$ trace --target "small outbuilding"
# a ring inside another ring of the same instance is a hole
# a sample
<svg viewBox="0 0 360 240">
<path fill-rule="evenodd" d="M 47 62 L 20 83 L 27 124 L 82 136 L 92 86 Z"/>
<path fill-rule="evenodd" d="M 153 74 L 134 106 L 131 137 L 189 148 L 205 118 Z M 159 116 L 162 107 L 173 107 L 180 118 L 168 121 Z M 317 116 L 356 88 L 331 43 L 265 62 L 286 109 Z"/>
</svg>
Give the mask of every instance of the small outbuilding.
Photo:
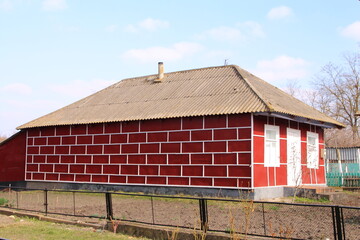
<svg viewBox="0 0 360 240">
<path fill-rule="evenodd" d="M 329 117 L 246 71 L 234 65 L 189 70 L 165 73 L 160 62 L 158 74 L 122 80 L 94 94 L 65 107 L 18 127 L 21 132 L 19 137 L 24 139 L 20 152 L 24 152 L 25 180 L 29 186 L 51 186 L 59 188 L 96 188 L 159 193 L 181 193 L 217 195 L 220 191 L 222 195 L 236 195 L 241 190 L 252 190 L 255 199 L 282 196 L 284 186 L 315 185 L 325 185 L 324 142 L 324 128 L 342 127 L 342 124 Z"/>
</svg>

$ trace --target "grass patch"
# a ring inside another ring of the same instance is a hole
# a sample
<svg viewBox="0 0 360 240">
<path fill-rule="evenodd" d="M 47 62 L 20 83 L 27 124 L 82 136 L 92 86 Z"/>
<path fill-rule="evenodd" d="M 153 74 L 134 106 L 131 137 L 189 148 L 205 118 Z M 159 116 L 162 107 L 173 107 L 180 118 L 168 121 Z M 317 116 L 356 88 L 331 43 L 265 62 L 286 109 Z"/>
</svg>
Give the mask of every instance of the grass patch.
<svg viewBox="0 0 360 240">
<path fill-rule="evenodd" d="M 328 203 L 331 201 L 325 198 L 315 199 L 300 197 L 295 197 L 295 201 L 293 202 L 302 203 Z"/>
<path fill-rule="evenodd" d="M 13 222 L 0 227 L 0 236 L 3 238 L 15 240 L 20 240 L 24 239 L 31 240 L 43 240 L 49 239 L 56 240 L 65 239 L 88 240 L 92 239 L 109 240 L 125 240 L 134 239 L 141 240 L 139 239 L 145 240 L 145 238 L 137 238 L 124 235 L 120 234 L 116 234 L 106 231 L 98 231 L 91 228 L 80 227 L 76 226 L 46 222 L 45 222 L 30 218 L 16 218 Z M 5 218 L 5 216 L 0 216 L 1 217 Z"/>
<path fill-rule="evenodd" d="M 280 209 L 280 206 L 276 205 L 272 205 L 268 206 L 268 209 L 271 210 L 276 211 Z"/>
<path fill-rule="evenodd" d="M 2 206 L 6 205 L 9 201 L 8 200 L 4 198 L 0 198 L 0 206 Z"/>
<path fill-rule="evenodd" d="M 347 190 L 343 190 L 342 192 L 348 195 L 356 195 L 360 196 L 360 190 L 352 191 Z"/>
<path fill-rule="evenodd" d="M 269 210 L 273 211 L 277 211 L 283 207 L 283 205 L 275 203 L 272 203 L 268 202 L 270 203 L 265 203 L 263 204 L 265 211 Z M 259 210 L 262 211 L 260 204 L 259 206 Z"/>
</svg>

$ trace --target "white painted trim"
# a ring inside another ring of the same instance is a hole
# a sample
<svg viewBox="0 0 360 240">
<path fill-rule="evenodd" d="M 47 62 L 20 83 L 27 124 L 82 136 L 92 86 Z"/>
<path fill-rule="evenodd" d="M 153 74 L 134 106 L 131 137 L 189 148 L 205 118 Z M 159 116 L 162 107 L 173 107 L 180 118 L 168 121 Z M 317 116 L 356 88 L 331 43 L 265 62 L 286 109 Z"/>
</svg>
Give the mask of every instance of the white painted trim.
<svg viewBox="0 0 360 240">
<path fill-rule="evenodd" d="M 317 133 L 307 131 L 306 141 L 307 145 L 307 155 L 306 153 L 307 159 L 307 168 L 312 169 L 319 169 L 319 160 L 320 156 L 319 145 L 319 134 Z M 315 138 L 316 156 L 316 160 L 315 164 L 312 164 L 312 162 L 309 162 L 309 147 L 308 138 L 310 137 Z M 312 178 L 312 175 L 311 176 Z"/>
<path fill-rule="evenodd" d="M 294 186 L 300 186 L 298 185 L 302 184 L 302 177 L 303 179 L 302 172 L 302 168 L 301 159 L 302 155 L 301 136 L 301 130 L 291 128 L 287 128 L 287 138 L 289 138 L 289 133 L 291 132 L 298 136 L 299 144 L 299 156 L 298 163 L 294 163 L 296 164 L 292 170 L 294 171 L 293 173 L 289 173 L 290 169 L 289 168 L 289 139 L 287 139 L 287 157 L 286 161 L 287 165 L 287 182 L 289 186 L 289 174 L 293 174 L 294 175 L 299 174 L 299 176 L 295 176 L 295 181 L 299 181 L 297 184 L 296 182 Z M 297 173 L 297 167 L 301 167 L 300 168 Z M 297 178 L 298 177 L 301 179 L 296 180 Z"/>
<path fill-rule="evenodd" d="M 253 189 L 255 188 L 254 183 L 254 151 L 254 116 L 252 112 L 251 115 L 251 147 L 251 152 L 250 150 L 251 158 L 251 166 L 250 164 L 251 172 L 251 189 Z M 238 162 L 238 155 L 237 157 L 237 164 Z"/>
<path fill-rule="evenodd" d="M 265 138 L 264 143 L 264 166 L 267 167 L 279 167 L 280 165 L 280 127 L 275 125 L 270 125 L 266 124 L 264 127 L 264 134 Z M 266 131 L 268 130 L 272 130 L 276 132 L 276 140 L 275 138 L 276 144 L 276 152 L 275 161 L 274 163 L 270 163 L 269 160 L 267 162 L 266 145 Z"/>
</svg>

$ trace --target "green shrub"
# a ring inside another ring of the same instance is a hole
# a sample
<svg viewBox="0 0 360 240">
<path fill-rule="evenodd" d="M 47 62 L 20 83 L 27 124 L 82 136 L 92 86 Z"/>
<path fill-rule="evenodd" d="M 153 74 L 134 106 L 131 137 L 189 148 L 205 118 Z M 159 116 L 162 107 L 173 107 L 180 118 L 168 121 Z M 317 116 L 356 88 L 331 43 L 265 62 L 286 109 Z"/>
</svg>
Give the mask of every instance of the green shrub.
<svg viewBox="0 0 360 240">
<path fill-rule="evenodd" d="M 0 198 L 0 206 L 2 206 L 6 205 L 9 201 L 8 200 L 4 198 Z"/>
</svg>

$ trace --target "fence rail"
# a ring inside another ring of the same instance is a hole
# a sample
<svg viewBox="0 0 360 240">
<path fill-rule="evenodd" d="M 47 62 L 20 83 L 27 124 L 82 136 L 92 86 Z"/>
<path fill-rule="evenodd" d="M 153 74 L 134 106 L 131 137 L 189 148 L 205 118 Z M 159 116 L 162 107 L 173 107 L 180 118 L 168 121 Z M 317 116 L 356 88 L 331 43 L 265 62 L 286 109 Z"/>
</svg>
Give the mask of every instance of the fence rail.
<svg viewBox="0 0 360 240">
<path fill-rule="evenodd" d="M 339 173 L 335 172 L 333 173 L 326 173 L 327 183 L 328 186 L 339 187 L 358 188 L 360 188 L 360 173 Z"/>
<path fill-rule="evenodd" d="M 49 214 L 55 214 L 63 216 L 95 218 L 100 219 L 117 219 L 123 221 L 136 222 L 164 226 L 171 226 L 181 228 L 197 229 L 204 232 L 209 231 L 226 232 L 232 235 L 241 234 L 291 239 L 357 239 L 360 227 L 360 208 L 343 206 L 255 201 L 246 200 L 172 196 L 137 194 L 127 193 L 40 189 L 18 188 L 8 188 L 8 186 L 0 186 L 4 190 L 0 191 L 0 205 L 9 208 Z"/>
</svg>

